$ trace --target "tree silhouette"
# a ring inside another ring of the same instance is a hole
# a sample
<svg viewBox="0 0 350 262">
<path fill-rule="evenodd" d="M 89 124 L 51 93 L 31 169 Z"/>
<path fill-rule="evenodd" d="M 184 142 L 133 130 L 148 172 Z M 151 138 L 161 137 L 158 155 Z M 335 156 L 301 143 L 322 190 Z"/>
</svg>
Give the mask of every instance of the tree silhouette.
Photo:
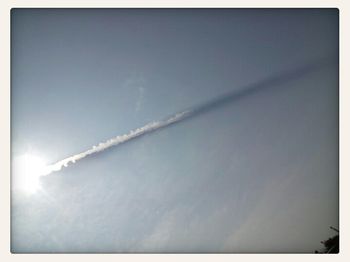
<svg viewBox="0 0 350 262">
<path fill-rule="evenodd" d="M 338 233 L 338 234 L 324 241 L 321 241 L 321 242 L 324 246 L 325 247 L 321 250 L 320 251 L 316 250 L 315 249 L 315 253 L 339 253 L 339 230 L 331 226 L 330 228 Z"/>
</svg>

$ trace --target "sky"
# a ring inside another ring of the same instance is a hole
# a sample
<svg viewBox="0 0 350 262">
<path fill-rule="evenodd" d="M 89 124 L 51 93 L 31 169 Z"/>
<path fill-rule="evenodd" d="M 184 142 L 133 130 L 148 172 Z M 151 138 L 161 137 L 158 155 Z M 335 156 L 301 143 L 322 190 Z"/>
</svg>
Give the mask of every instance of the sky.
<svg viewBox="0 0 350 262">
<path fill-rule="evenodd" d="M 320 242 L 335 234 L 328 226 L 338 227 L 338 64 L 333 62 L 338 56 L 338 9 L 11 9 L 11 154 L 12 158 L 11 251 L 15 253 L 88 252 L 96 253 L 147 252 L 310 253 L 322 247 Z M 89 156 L 40 178 L 40 189 L 28 193 L 17 187 L 27 168 L 21 161 L 25 155 L 32 163 L 51 165 L 87 150 L 101 143 L 156 121 L 163 121 L 186 110 L 193 113 L 188 118 Z"/>
</svg>

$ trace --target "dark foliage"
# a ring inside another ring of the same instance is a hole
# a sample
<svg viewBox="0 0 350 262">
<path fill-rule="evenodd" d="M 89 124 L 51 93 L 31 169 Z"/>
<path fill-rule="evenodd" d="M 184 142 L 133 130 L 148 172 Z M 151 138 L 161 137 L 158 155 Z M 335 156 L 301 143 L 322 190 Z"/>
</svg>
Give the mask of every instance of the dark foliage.
<svg viewBox="0 0 350 262">
<path fill-rule="evenodd" d="M 321 250 L 320 251 L 316 250 L 315 253 L 339 253 L 339 234 L 336 235 L 324 241 L 321 241 L 321 242 L 324 246 L 325 247 Z M 339 233 L 340 232 L 336 229 L 332 227 L 330 227 L 330 228 Z"/>
</svg>

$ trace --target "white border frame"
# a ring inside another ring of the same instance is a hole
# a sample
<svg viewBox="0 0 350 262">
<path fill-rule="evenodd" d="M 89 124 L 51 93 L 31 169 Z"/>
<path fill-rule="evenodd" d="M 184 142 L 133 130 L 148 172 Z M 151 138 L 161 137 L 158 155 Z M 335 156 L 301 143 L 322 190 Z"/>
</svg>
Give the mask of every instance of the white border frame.
<svg viewBox="0 0 350 262">
<path fill-rule="evenodd" d="M 344 221 L 350 221 L 349 205 L 346 200 L 350 199 L 349 180 L 350 166 L 346 159 L 350 156 L 349 147 L 349 136 L 345 136 L 350 133 L 349 117 L 350 111 L 349 97 L 350 90 L 350 73 L 345 71 L 350 68 L 349 63 L 350 32 L 349 27 L 350 1 L 330 0 L 287 0 L 283 1 L 273 0 L 241 0 L 237 1 L 221 0 L 144 0 L 122 0 L 118 1 L 106 0 L 88 0 L 84 1 L 74 0 L 0 0 L 0 31 L 1 35 L 0 62 L 0 144 L 0 208 L 1 212 L 0 221 L 0 261 L 59 261 L 63 260 L 75 261 L 79 259 L 86 261 L 113 261 L 120 259 L 131 261 L 138 259 L 153 261 L 175 261 L 179 259 L 207 261 L 232 261 L 232 259 L 251 260 L 279 261 L 282 259 L 286 261 L 293 261 L 303 259 L 323 261 L 327 260 L 342 261 L 350 261 L 350 241 L 349 222 Z M 340 254 L 334 254 L 200 254 L 11 254 L 10 249 L 10 12 L 11 8 L 23 8 L 21 7 L 35 8 L 39 7 L 56 8 L 89 8 L 158 7 L 208 7 L 215 8 L 224 7 L 247 8 L 268 8 L 272 7 L 287 8 L 311 7 L 338 8 L 340 20 L 340 82 L 339 102 L 340 112 L 340 176 L 339 180 L 340 188 Z"/>
</svg>

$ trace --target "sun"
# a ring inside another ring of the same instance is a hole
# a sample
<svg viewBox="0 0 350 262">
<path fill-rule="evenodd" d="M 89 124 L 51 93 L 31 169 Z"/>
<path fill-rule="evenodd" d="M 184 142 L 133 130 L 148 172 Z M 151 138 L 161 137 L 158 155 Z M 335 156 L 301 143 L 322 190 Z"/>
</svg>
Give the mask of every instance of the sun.
<svg viewBox="0 0 350 262">
<path fill-rule="evenodd" d="M 47 174 L 47 167 L 45 161 L 39 156 L 27 153 L 17 158 L 14 162 L 13 171 L 14 169 L 13 178 L 13 186 L 18 189 L 31 194 L 37 192 L 41 187 L 40 181 L 40 177 Z"/>
</svg>

